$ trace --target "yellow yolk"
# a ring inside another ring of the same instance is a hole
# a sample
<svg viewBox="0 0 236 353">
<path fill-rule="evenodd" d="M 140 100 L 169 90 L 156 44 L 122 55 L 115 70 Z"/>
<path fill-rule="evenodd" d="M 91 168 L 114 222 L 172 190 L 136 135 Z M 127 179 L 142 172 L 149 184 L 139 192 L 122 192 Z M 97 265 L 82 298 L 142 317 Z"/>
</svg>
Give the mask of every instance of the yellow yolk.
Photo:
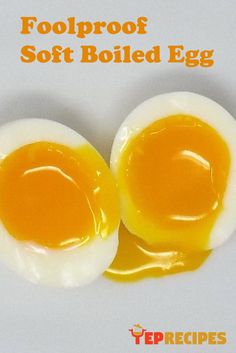
<svg viewBox="0 0 236 353">
<path fill-rule="evenodd" d="M 130 233 L 121 223 L 119 233 L 119 246 L 117 255 L 112 263 L 105 273 L 105 276 L 110 279 L 121 281 L 133 281 L 145 278 L 146 277 L 160 277 L 167 275 L 175 274 L 181 272 L 192 271 L 201 266 L 203 262 L 207 259 L 211 252 L 212 251 L 202 251 L 188 252 L 175 249 L 168 246 L 155 246 L 147 244 L 145 241 Z"/>
<path fill-rule="evenodd" d="M 121 152 L 117 175 L 121 198 L 122 219 L 129 232 L 120 227 L 120 237 L 121 241 L 116 259 L 108 271 L 112 277 L 126 276 L 130 271 L 142 277 L 143 269 L 155 269 L 152 275 L 157 275 L 193 269 L 199 266 L 207 258 L 208 253 L 204 251 L 209 243 L 210 234 L 216 220 L 223 208 L 222 202 L 227 183 L 230 165 L 230 154 L 226 144 L 216 130 L 196 117 L 181 115 L 176 115 L 157 120 L 131 139 L 127 141 Z M 129 243 L 129 250 L 124 251 L 124 242 Z M 180 266 L 176 266 L 176 261 L 181 257 L 182 261 Z M 166 258 L 163 254 L 163 250 L 169 254 Z M 168 271 L 166 271 L 166 260 L 168 264 Z"/>
<path fill-rule="evenodd" d="M 0 218 L 8 232 L 17 240 L 30 242 L 51 248 L 59 248 L 83 244 L 97 234 L 104 238 L 114 231 L 119 221 L 119 216 L 116 187 L 109 170 L 105 163 L 96 151 L 90 145 L 84 145 L 75 149 L 59 144 L 48 142 L 36 142 L 22 147 L 8 155 L 0 164 Z"/>
</svg>

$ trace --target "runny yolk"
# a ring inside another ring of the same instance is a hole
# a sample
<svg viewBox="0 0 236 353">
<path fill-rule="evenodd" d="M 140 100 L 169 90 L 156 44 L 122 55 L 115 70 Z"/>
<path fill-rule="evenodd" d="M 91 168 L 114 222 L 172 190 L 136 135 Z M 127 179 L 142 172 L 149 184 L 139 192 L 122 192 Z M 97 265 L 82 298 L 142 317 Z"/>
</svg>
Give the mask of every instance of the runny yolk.
<svg viewBox="0 0 236 353">
<path fill-rule="evenodd" d="M 146 277 L 160 277 L 167 275 L 175 274 L 181 272 L 192 271 L 198 268 L 207 259 L 211 252 L 211 251 L 191 251 L 178 250 L 169 246 L 160 246 L 148 245 L 145 241 L 129 232 L 125 226 L 121 223 L 119 231 L 119 245 L 118 252 L 113 262 L 105 273 L 105 277 L 119 281 L 133 281 L 145 278 Z"/>
<path fill-rule="evenodd" d="M 116 278 L 129 278 L 128 274 L 143 277 L 144 273 L 158 276 L 162 274 L 189 270 L 198 267 L 207 257 L 210 252 L 204 252 L 208 247 L 212 228 L 223 208 L 223 198 L 227 183 L 230 165 L 230 153 L 226 144 L 216 130 L 201 120 L 195 117 L 182 115 L 176 115 L 157 120 L 127 142 L 123 148 L 119 162 L 117 175 L 121 200 L 122 219 L 128 231 L 120 227 L 120 246 L 115 260 L 108 271 L 108 276 Z M 181 265 L 176 266 L 176 260 L 178 263 L 181 257 Z M 123 247 L 125 243 L 129 244 L 127 248 Z"/>
<path fill-rule="evenodd" d="M 49 142 L 36 142 L 19 148 L 4 158 L 0 165 L 0 219 L 7 230 L 16 240 L 31 242 L 48 248 L 59 248 L 78 245 L 82 244 L 97 234 L 104 238 L 108 236 L 116 228 L 119 221 L 117 194 L 116 188 L 109 170 L 102 158 L 91 146 L 86 145 L 73 149 L 63 145 Z"/>
</svg>

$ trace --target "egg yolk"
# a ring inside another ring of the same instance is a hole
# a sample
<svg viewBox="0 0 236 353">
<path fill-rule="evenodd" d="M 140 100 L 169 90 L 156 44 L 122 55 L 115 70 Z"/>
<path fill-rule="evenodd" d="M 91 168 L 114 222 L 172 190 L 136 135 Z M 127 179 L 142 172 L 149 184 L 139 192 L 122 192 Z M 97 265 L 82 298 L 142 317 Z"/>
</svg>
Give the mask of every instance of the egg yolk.
<svg viewBox="0 0 236 353">
<path fill-rule="evenodd" d="M 179 250 L 168 245 L 164 246 L 157 246 L 148 244 L 142 239 L 129 232 L 125 226 L 121 223 L 119 231 L 119 246 L 117 255 L 112 263 L 105 273 L 106 278 L 118 281 L 134 281 L 142 279 L 146 277 L 161 277 L 174 274 L 181 272 L 191 271 L 195 270 L 201 266 L 211 253 L 211 251 L 189 251 Z"/>
<path fill-rule="evenodd" d="M 87 144 L 74 149 L 60 144 L 49 142 L 36 142 L 19 148 L 4 158 L 0 164 L 0 218 L 7 231 L 17 240 L 35 243 L 48 248 L 59 248 L 83 244 L 96 235 L 105 238 L 115 230 L 119 221 L 119 211 L 116 186 L 107 166 L 96 150 Z"/>
<path fill-rule="evenodd" d="M 230 167 L 230 154 L 227 145 L 215 129 L 196 117 L 183 115 L 176 115 L 157 120 L 125 143 L 123 147 L 118 165 L 117 177 L 120 191 L 122 215 L 123 222 L 129 231 L 120 230 L 120 238 L 129 243 L 129 265 L 127 265 L 127 255 L 122 244 L 118 250 L 118 254 L 111 268 L 110 273 L 124 273 L 132 267 L 138 273 L 140 268 L 150 268 L 150 255 L 144 259 L 141 248 L 155 255 L 152 259 L 151 268 L 165 268 L 166 257 L 160 256 L 164 249 L 169 255 L 169 267 L 177 269 L 175 265 L 176 254 L 182 257 L 181 271 L 195 268 L 197 263 L 201 264 L 207 256 L 207 252 L 196 258 L 196 253 L 202 252 L 208 248 L 211 230 L 220 213 L 223 209 L 223 199 Z M 160 263 L 161 259 L 165 259 L 162 267 Z"/>
</svg>

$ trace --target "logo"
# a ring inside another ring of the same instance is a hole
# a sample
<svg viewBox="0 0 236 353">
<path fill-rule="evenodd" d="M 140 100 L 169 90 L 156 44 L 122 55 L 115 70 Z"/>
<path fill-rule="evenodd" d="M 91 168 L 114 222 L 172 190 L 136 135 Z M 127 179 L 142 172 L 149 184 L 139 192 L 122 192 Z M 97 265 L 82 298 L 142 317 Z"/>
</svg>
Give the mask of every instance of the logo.
<svg viewBox="0 0 236 353">
<path fill-rule="evenodd" d="M 142 336 L 143 338 L 145 344 L 157 344 L 161 341 L 163 340 L 163 333 L 161 332 L 152 332 L 148 331 L 139 324 L 135 324 L 132 329 L 129 329 L 129 330 L 134 338 L 135 338 L 135 344 L 140 344 Z"/>
<path fill-rule="evenodd" d="M 147 345 L 156 345 L 160 344 L 169 345 L 201 345 L 205 344 L 212 345 L 223 345 L 227 343 L 226 332 L 206 332 L 202 331 L 196 332 L 184 332 L 180 331 L 174 332 L 149 331 L 140 324 L 135 324 L 132 329 L 129 330 L 133 339 L 134 344 L 138 345 L 142 344 Z"/>
</svg>

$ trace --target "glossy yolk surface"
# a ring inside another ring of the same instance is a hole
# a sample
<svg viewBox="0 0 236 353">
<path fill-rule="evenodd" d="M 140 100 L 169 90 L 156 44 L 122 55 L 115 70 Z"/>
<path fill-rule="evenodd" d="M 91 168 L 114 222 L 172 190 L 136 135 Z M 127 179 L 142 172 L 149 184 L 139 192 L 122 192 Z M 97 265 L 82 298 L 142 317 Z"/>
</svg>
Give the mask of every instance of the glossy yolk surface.
<svg viewBox="0 0 236 353">
<path fill-rule="evenodd" d="M 116 188 L 108 168 L 103 160 L 91 146 L 87 145 L 74 149 L 59 144 L 48 142 L 37 142 L 22 147 L 8 155 L 0 164 L 0 218 L 8 232 L 17 240 L 30 242 L 51 248 L 59 248 L 83 244 L 96 234 L 106 237 L 116 228 L 119 221 L 117 194 Z"/>
<path fill-rule="evenodd" d="M 172 266 L 174 271 L 178 268 L 182 270 L 196 268 L 196 263 L 201 264 L 207 256 L 203 252 L 200 257 L 196 254 L 207 249 L 211 231 L 216 220 L 223 208 L 222 202 L 227 183 L 230 165 L 230 154 L 226 144 L 218 133 L 212 127 L 195 117 L 182 115 L 177 115 L 158 120 L 146 128 L 133 138 L 127 141 L 123 148 L 118 166 L 117 174 L 121 200 L 122 220 L 129 231 L 120 230 L 120 237 L 129 244 L 129 261 L 127 262 L 127 253 L 121 243 L 117 256 L 111 268 L 111 273 L 122 272 L 125 276 L 125 271 L 132 267 L 135 273 L 139 273 L 140 266 L 150 268 L 150 257 L 146 252 L 153 253 L 151 269 L 156 268 L 155 273 L 160 275 L 159 270 L 165 267 L 166 257 L 162 255 L 163 249 L 169 253 L 169 273 Z M 182 265 L 175 267 L 176 257 L 173 252 L 182 258 Z M 196 256 L 191 255 L 195 252 Z"/>
<path fill-rule="evenodd" d="M 181 272 L 192 271 L 201 266 L 203 262 L 207 259 L 211 252 L 212 251 L 203 251 L 187 252 L 183 250 L 178 250 L 169 246 L 156 246 L 148 244 L 143 240 L 129 232 L 125 226 L 121 223 L 119 231 L 119 246 L 117 255 L 113 262 L 105 273 L 105 276 L 110 279 L 121 281 L 133 281 L 145 278 L 146 277 L 160 277 Z"/>
</svg>

